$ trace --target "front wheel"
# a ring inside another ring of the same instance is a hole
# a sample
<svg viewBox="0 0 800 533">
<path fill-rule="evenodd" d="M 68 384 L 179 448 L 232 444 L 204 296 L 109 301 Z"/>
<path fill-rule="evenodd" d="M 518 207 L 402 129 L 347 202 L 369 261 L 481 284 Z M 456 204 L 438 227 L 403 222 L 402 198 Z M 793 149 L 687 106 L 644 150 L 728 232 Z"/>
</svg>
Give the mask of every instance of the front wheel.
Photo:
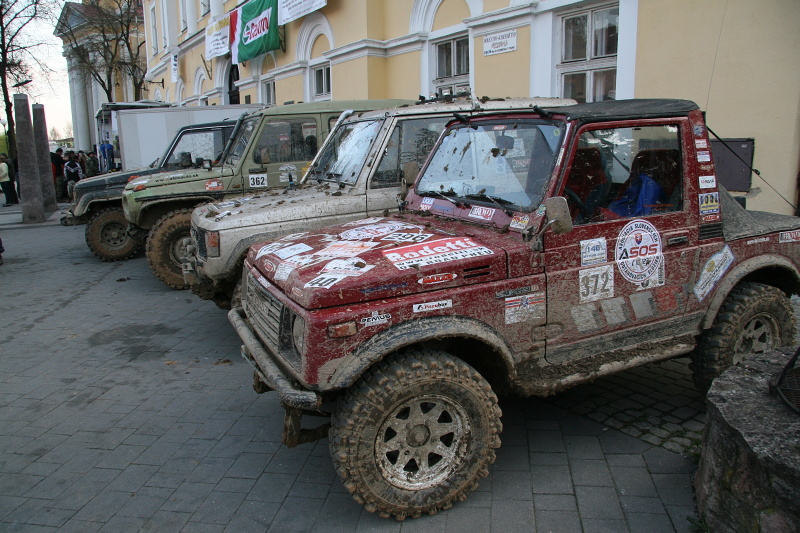
<svg viewBox="0 0 800 533">
<path fill-rule="evenodd" d="M 101 210 L 94 214 L 88 222 L 85 231 L 85 238 L 88 246 L 94 255 L 105 261 L 115 261 L 129 259 L 141 248 L 141 244 L 125 233 L 128 224 L 121 207 L 110 207 Z"/>
<path fill-rule="evenodd" d="M 146 251 L 147 260 L 154 274 L 170 287 L 176 289 L 186 289 L 190 286 L 183 279 L 182 262 L 188 255 L 187 248 L 191 241 L 190 234 L 192 209 L 184 208 L 175 211 L 171 211 L 159 219 L 151 229 L 147 240 Z"/>
<path fill-rule="evenodd" d="M 749 354 L 762 353 L 783 346 L 792 344 L 794 336 L 794 313 L 789 300 L 782 291 L 774 287 L 758 283 L 746 282 L 737 286 L 729 295 L 720 309 L 711 329 L 703 331 L 692 357 L 692 368 L 694 381 L 699 390 L 707 391 L 714 379 L 731 366 L 739 363 Z"/>
<path fill-rule="evenodd" d="M 444 352 L 432 350 L 415 350 L 380 363 L 371 369 L 349 390 L 333 416 L 329 442 L 334 464 L 345 486 L 368 511 L 402 520 L 408 516 L 416 517 L 425 512 L 431 514 L 450 507 L 454 501 L 463 501 L 469 491 L 476 489 L 478 478 L 488 476 L 488 465 L 495 461 L 495 449 L 500 447 L 501 412 L 492 388 L 474 368 Z"/>
</svg>

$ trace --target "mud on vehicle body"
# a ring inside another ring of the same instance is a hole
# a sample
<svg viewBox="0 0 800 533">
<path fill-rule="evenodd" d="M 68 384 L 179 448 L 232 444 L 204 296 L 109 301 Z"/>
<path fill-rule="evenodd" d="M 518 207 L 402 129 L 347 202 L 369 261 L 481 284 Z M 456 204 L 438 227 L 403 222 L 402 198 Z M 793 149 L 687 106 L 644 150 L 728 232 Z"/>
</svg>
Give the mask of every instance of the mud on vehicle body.
<svg viewBox="0 0 800 533">
<path fill-rule="evenodd" d="M 346 488 L 369 510 L 399 518 L 437 512 L 466 497 L 494 459 L 502 428 L 495 394 L 548 395 L 595 378 L 654 361 L 691 353 L 700 387 L 742 356 L 791 342 L 795 328 L 787 297 L 800 291 L 800 218 L 746 211 L 718 184 L 702 113 L 692 101 L 632 99 L 457 118 L 442 135 L 409 195 L 407 212 L 357 221 L 251 247 L 243 267 L 242 306 L 231 310 L 228 317 L 243 341 L 242 356 L 254 366 L 257 391 L 275 390 L 287 411 L 284 441 L 291 445 L 326 434 L 300 428 L 302 413 L 331 409 L 330 446 L 334 464 Z"/>
<path fill-rule="evenodd" d="M 233 129 L 235 121 L 221 121 L 181 127 L 163 155 L 149 167 L 128 172 L 114 172 L 80 180 L 73 189 L 73 201 L 60 223 L 67 225 L 87 224 L 85 232 L 86 242 L 93 254 L 106 261 L 124 260 L 133 256 L 141 247 L 141 243 L 126 234 L 127 223 L 122 208 L 122 194 L 128 182 L 140 177 L 192 167 L 195 158 L 212 159 L 218 156 L 220 152 L 214 153 L 215 146 L 224 146 Z M 219 140 L 214 142 L 216 136 Z"/>
<path fill-rule="evenodd" d="M 312 158 L 334 124 L 345 110 L 367 110 L 413 103 L 405 100 L 366 100 L 362 101 L 340 101 L 298 104 L 271 107 L 242 117 L 237 123 L 232 137 L 218 161 L 207 163 L 205 167 L 141 178 L 129 182 L 123 194 L 123 210 L 128 223 L 128 234 L 136 240 L 144 241 L 145 237 L 153 243 L 147 245 L 146 256 L 153 272 L 170 287 L 178 289 L 189 288 L 183 279 L 182 262 L 187 255 L 187 248 L 190 243 L 190 217 L 184 215 L 184 210 L 190 211 L 202 203 L 221 200 L 226 197 L 250 194 L 272 187 L 285 187 L 298 182 L 304 167 Z"/>
<path fill-rule="evenodd" d="M 430 102 L 398 108 L 356 114 L 339 123 L 323 145 L 297 188 L 264 191 L 258 196 L 212 203 L 197 208 L 192 215 L 192 252 L 184 262 L 184 279 L 201 298 L 210 299 L 227 309 L 241 276 L 244 257 L 250 245 L 261 241 L 372 216 L 379 216 L 398 209 L 398 195 L 407 190 L 402 186 L 413 182 L 439 135 L 454 113 L 468 115 L 498 110 L 531 107 L 531 99 L 508 99 L 483 102 L 462 99 L 452 103 Z M 538 99 L 539 104 L 551 104 L 554 100 Z"/>
</svg>

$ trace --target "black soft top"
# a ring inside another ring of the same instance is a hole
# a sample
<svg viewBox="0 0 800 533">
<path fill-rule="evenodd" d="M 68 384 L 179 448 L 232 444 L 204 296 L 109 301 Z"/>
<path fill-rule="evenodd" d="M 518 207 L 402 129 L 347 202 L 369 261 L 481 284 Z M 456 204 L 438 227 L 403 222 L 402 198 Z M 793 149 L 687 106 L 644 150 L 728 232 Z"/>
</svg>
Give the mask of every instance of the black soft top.
<svg viewBox="0 0 800 533">
<path fill-rule="evenodd" d="M 690 112 L 700 108 L 691 100 L 669 99 L 630 99 L 628 100 L 610 100 L 599 102 L 579 104 L 570 106 L 545 108 L 547 112 L 555 114 L 565 114 L 569 120 L 578 120 L 585 123 L 612 120 L 619 120 L 641 118 L 653 118 L 685 116 Z"/>
</svg>

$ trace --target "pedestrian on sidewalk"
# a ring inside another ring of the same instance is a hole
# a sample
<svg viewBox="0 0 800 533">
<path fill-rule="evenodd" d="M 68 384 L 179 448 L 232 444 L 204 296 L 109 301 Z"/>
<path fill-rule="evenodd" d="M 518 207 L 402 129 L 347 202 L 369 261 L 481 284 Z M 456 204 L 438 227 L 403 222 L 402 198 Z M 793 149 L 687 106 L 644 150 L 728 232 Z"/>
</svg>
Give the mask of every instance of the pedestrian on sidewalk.
<svg viewBox="0 0 800 533">
<path fill-rule="evenodd" d="M 84 177 L 83 169 L 80 167 L 78 155 L 73 152 L 69 155 L 69 159 L 64 166 L 64 176 L 67 182 L 67 193 L 70 200 L 72 199 L 74 186 L 78 181 Z"/>
<path fill-rule="evenodd" d="M 2 207 L 7 207 L 19 203 L 14 185 L 9 170 L 9 166 L 7 162 L 7 155 L 3 153 L 4 154 L 0 154 L 0 186 L 5 196 L 5 202 Z"/>
</svg>

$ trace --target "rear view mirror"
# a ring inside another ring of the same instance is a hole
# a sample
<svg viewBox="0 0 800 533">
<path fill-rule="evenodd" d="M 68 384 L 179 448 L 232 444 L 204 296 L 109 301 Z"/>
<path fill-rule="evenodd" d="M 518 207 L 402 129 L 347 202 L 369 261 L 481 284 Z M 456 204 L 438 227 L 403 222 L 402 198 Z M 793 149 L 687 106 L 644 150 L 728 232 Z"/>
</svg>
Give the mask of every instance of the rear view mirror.
<svg viewBox="0 0 800 533">
<path fill-rule="evenodd" d="M 566 198 L 562 197 L 552 197 L 545 200 L 545 204 L 547 220 L 547 225 L 551 227 L 554 234 L 562 234 L 570 232 L 573 228 L 572 219 Z"/>
<path fill-rule="evenodd" d="M 202 167 L 207 170 L 211 170 L 212 166 L 212 161 L 209 159 L 204 159 L 202 162 Z"/>
<path fill-rule="evenodd" d="M 514 138 L 504 135 L 500 135 L 496 139 L 497 148 L 501 150 L 512 150 L 514 146 Z"/>
</svg>

